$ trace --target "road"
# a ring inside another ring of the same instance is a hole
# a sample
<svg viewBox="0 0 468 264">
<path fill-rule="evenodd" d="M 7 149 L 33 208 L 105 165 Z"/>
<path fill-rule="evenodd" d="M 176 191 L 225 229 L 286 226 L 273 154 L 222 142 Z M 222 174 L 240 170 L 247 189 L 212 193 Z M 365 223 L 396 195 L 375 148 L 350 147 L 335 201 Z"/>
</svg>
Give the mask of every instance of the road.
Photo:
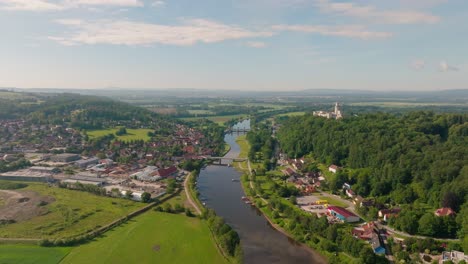
<svg viewBox="0 0 468 264">
<path fill-rule="evenodd" d="M 386 225 L 383 225 L 379 224 L 379 228 L 383 228 L 391 232 L 392 233 L 405 237 L 411 237 L 421 239 L 426 239 L 431 238 L 435 240 L 442 241 L 459 241 L 459 239 L 445 239 L 435 238 L 417 235 L 411 235 L 407 233 L 400 231 L 396 230 L 393 228 Z M 354 204 L 350 201 L 342 198 L 336 195 L 332 195 L 332 194 L 320 191 L 320 193 L 324 196 L 336 199 L 348 205 L 346 209 L 363 218 L 356 212 Z"/>
<path fill-rule="evenodd" d="M 197 204 L 193 201 L 192 197 L 189 191 L 188 182 L 190 175 L 187 175 L 187 176 L 184 181 L 184 188 L 186 195 L 187 198 L 192 207 L 195 208 L 196 213 L 199 215 L 201 215 L 202 212 L 201 211 Z M 194 176 L 192 175 L 191 175 L 192 177 Z"/>
</svg>

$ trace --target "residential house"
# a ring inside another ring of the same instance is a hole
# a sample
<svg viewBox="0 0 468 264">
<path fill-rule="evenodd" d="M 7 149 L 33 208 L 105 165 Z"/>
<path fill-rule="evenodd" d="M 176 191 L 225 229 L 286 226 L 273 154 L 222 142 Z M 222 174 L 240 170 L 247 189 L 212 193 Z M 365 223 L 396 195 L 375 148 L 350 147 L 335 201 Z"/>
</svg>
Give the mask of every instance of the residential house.
<svg viewBox="0 0 468 264">
<path fill-rule="evenodd" d="M 444 251 L 440 260 L 439 263 L 443 263 L 447 261 L 451 261 L 454 263 L 458 263 L 462 261 L 463 259 L 467 264 L 468 262 L 468 255 L 467 255 L 463 252 L 453 250 L 449 252 L 448 251 Z"/>
<path fill-rule="evenodd" d="M 379 210 L 378 215 L 381 219 L 382 217 L 385 222 L 386 220 L 387 222 L 388 218 L 398 215 L 401 211 L 401 208 L 392 208 L 390 209 L 385 209 Z"/>
<path fill-rule="evenodd" d="M 451 208 L 443 207 L 445 208 L 440 208 L 435 211 L 434 213 L 435 215 L 440 217 L 447 216 L 454 216 L 455 214 L 455 213 Z"/>
<path fill-rule="evenodd" d="M 352 233 L 353 236 L 366 241 L 371 240 L 374 233 L 375 226 L 373 222 L 369 222 L 357 227 L 353 228 Z"/>
<path fill-rule="evenodd" d="M 339 169 L 340 168 L 336 165 L 333 164 L 329 166 L 328 170 L 333 173 L 337 173 L 337 172 Z"/>
</svg>

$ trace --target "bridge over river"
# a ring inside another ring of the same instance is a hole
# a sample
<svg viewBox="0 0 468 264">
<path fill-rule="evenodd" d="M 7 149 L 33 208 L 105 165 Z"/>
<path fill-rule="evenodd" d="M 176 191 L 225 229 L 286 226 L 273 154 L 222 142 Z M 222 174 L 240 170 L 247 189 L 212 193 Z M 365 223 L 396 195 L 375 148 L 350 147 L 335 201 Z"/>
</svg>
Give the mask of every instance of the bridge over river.
<svg viewBox="0 0 468 264">
<path fill-rule="evenodd" d="M 207 160 L 213 161 L 213 163 L 211 164 L 216 165 L 227 166 L 231 164 L 233 162 L 239 162 L 248 161 L 248 159 L 246 158 L 237 158 L 219 157 L 206 157 Z M 223 164 L 223 161 L 227 161 L 225 162 Z"/>
</svg>

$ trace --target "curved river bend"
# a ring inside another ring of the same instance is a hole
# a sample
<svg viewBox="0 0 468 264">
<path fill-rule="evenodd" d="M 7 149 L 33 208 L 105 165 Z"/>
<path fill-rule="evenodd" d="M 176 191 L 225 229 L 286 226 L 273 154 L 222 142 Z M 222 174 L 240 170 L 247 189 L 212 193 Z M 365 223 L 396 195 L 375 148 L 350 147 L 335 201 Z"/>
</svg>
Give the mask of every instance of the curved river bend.
<svg viewBox="0 0 468 264">
<path fill-rule="evenodd" d="M 297 243 L 283 234 L 274 229 L 260 212 L 256 208 L 244 203 L 241 199 L 245 194 L 239 181 L 241 174 L 231 167 L 210 165 L 205 169 L 201 171 L 198 179 L 197 186 L 200 193 L 200 200 L 206 203 L 206 206 L 215 210 L 218 215 L 224 218 L 226 222 L 234 228 L 239 234 L 244 253 L 244 263 L 250 264 L 293 263 L 326 263 L 323 258 L 316 252 Z M 237 134 L 227 134 L 224 139 L 232 148 L 225 157 L 231 158 L 238 157 L 240 150 L 238 145 L 235 141 Z M 250 122 L 248 119 L 234 126 L 241 128 L 250 128 Z"/>
</svg>

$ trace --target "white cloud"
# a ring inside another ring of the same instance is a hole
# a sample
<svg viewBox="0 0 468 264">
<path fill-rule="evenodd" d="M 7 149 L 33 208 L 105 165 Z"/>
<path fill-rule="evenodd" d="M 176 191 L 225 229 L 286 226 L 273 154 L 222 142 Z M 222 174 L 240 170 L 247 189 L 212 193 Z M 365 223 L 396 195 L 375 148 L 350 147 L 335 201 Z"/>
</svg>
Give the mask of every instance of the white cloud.
<svg viewBox="0 0 468 264">
<path fill-rule="evenodd" d="M 0 0 L 0 9 L 8 10 L 13 11 L 33 11 L 37 12 L 52 11 L 62 10 L 66 9 L 82 7 L 102 6 L 125 7 L 141 7 L 145 5 L 139 0 L 65 0 L 61 1 L 39 0 Z"/>
<path fill-rule="evenodd" d="M 263 48 L 267 46 L 266 43 L 258 41 L 250 41 L 246 43 L 247 46 L 255 48 Z"/>
<path fill-rule="evenodd" d="M 166 2 L 165 4 L 165 1 L 159 0 L 155 1 L 151 4 L 151 6 L 156 7 L 160 7 L 165 6 Z"/>
<path fill-rule="evenodd" d="M 427 13 L 417 11 L 395 10 L 384 11 L 378 10 L 373 6 L 358 5 L 351 2 L 343 2 L 335 3 L 328 0 L 314 0 L 316 5 L 322 12 L 329 13 L 335 13 L 339 15 L 348 16 L 357 18 L 366 19 L 379 23 L 396 24 L 408 24 L 423 23 L 432 24 L 440 21 L 440 17 Z"/>
<path fill-rule="evenodd" d="M 350 38 L 369 39 L 375 39 L 388 38 L 392 36 L 393 34 L 389 32 L 385 32 L 371 31 L 360 25 L 329 26 L 319 25 L 275 25 L 272 29 L 279 31 L 291 31 L 308 33 L 312 33 L 329 36 L 346 37 Z"/>
<path fill-rule="evenodd" d="M 455 71 L 459 71 L 459 68 L 456 67 L 448 64 L 446 61 L 441 61 L 439 64 L 439 71 L 444 72 Z"/>
<path fill-rule="evenodd" d="M 411 68 L 418 71 L 424 69 L 426 64 L 424 60 L 418 59 L 412 61 L 410 67 L 411 65 Z"/>
<path fill-rule="evenodd" d="M 184 20 L 182 25 L 163 25 L 140 22 L 136 22 L 125 20 L 99 20 L 90 22 L 81 20 L 60 20 L 55 22 L 71 27 L 75 30 L 66 36 L 53 36 L 48 38 L 65 45 L 90 44 L 136 45 L 144 45 L 161 44 L 183 46 L 189 46 L 198 43 L 212 43 L 235 39 L 266 37 L 272 36 L 275 33 L 266 31 L 252 31 L 237 26 L 222 24 L 214 21 L 202 19 L 192 19 L 188 20 Z"/>
<path fill-rule="evenodd" d="M 139 0 L 67 0 L 62 3 L 66 6 L 72 7 L 83 6 L 109 6 L 128 7 L 141 7 L 145 5 Z"/>
<path fill-rule="evenodd" d="M 53 11 L 60 10 L 64 9 L 64 7 L 58 4 L 43 0 L 0 0 L 0 9 L 15 11 L 35 11 L 39 12 L 48 11 Z"/>
</svg>

